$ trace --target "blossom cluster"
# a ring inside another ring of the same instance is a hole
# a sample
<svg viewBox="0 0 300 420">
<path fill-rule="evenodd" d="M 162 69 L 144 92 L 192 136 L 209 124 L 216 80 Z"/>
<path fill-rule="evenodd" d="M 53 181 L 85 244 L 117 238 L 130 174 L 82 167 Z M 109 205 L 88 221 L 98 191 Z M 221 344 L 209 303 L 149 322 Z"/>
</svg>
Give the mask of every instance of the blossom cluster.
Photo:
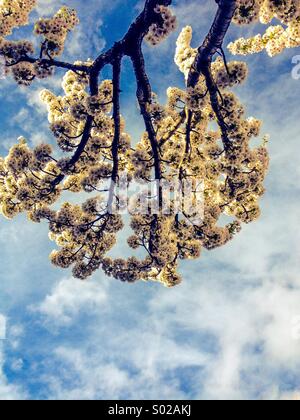
<svg viewBox="0 0 300 420">
<path fill-rule="evenodd" d="M 5 37 L 11 34 L 14 28 L 26 25 L 28 22 L 28 17 L 31 12 L 35 7 L 37 3 L 37 0 L 2 0 L 0 4 L 0 37 Z"/>
<path fill-rule="evenodd" d="M 183 72 L 187 80 L 190 69 L 195 60 L 197 54 L 197 50 L 191 47 L 192 36 L 193 34 L 192 27 L 188 26 L 183 28 L 177 40 L 177 46 L 175 54 L 175 63 L 179 68 L 181 72 Z"/>
<path fill-rule="evenodd" d="M 35 25 L 35 34 L 43 36 L 44 40 L 43 44 L 44 48 L 51 57 L 59 56 L 63 51 L 65 42 L 68 32 L 74 29 L 79 22 L 76 11 L 73 9 L 64 6 L 51 18 L 48 19 L 42 18 L 37 21 Z"/>
<path fill-rule="evenodd" d="M 34 53 L 34 47 L 32 42 L 25 40 L 15 41 L 6 39 L 5 36 L 12 32 L 7 28 L 20 26 L 27 23 L 28 13 L 36 6 L 36 1 L 12 1 L 8 0 L 3 2 L 2 10 L 3 20 L 2 22 L 0 13 L 0 56 L 4 58 L 6 75 L 11 74 L 19 85 L 29 86 L 35 78 L 41 79 L 49 77 L 53 74 L 54 68 L 49 61 L 43 61 L 43 57 L 52 59 L 63 52 L 65 40 L 68 32 L 72 30 L 78 22 L 78 19 L 75 10 L 63 6 L 51 19 L 40 19 L 35 25 L 35 34 L 43 36 L 43 40 L 40 53 L 40 59 L 36 60 L 27 59 Z M 14 4 L 18 4 L 18 9 Z"/>
<path fill-rule="evenodd" d="M 103 262 L 103 258 L 116 242 L 115 234 L 123 227 L 121 216 L 109 214 L 106 197 L 98 196 L 88 200 L 81 206 L 73 206 L 66 202 L 57 213 L 50 208 L 60 197 L 63 191 L 79 192 L 81 191 L 96 192 L 102 181 L 111 177 L 112 171 L 110 162 L 112 158 L 111 148 L 114 135 L 114 129 L 111 116 L 112 102 L 112 83 L 109 79 L 102 82 L 97 96 L 90 96 L 87 92 L 87 79 L 85 74 L 68 71 L 65 76 L 62 85 L 66 96 L 56 96 L 46 89 L 41 93 L 41 97 L 48 107 L 50 127 L 61 150 L 61 157 L 56 159 L 52 155 L 52 147 L 47 144 L 42 144 L 31 150 L 24 138 L 20 138 L 19 144 L 12 147 L 7 157 L 0 160 L 0 195 L 1 211 L 4 216 L 11 219 L 21 212 L 26 212 L 33 222 L 49 221 L 50 236 L 61 249 L 51 254 L 51 261 L 59 267 L 66 268 L 72 265 L 74 276 L 83 279 L 92 274 Z M 90 117 L 92 121 L 92 127 L 85 152 L 75 165 L 70 165 L 70 157 L 64 157 L 64 153 L 74 152 L 82 139 L 85 124 Z M 121 168 L 130 144 L 130 137 L 124 132 L 124 122 L 122 121 L 119 149 Z M 63 185 L 58 185 L 57 179 L 64 179 Z"/>
<path fill-rule="evenodd" d="M 155 12 L 158 16 L 158 22 L 151 25 L 145 39 L 149 44 L 154 46 L 160 43 L 169 36 L 169 34 L 173 32 L 176 28 L 177 23 L 176 20 L 176 16 L 174 16 L 172 12 L 168 7 L 161 5 L 156 5 Z"/>
<path fill-rule="evenodd" d="M 25 139 L 21 137 L 18 144 L 12 147 L 7 157 L 0 160 L 0 193 L 1 213 L 6 217 L 10 219 L 14 217 L 19 213 L 32 211 L 38 205 L 51 205 L 58 199 L 61 193 L 61 188 L 53 186 L 52 182 L 55 176 L 59 175 L 58 169 L 51 158 L 52 148 L 46 144 L 41 144 L 31 151 Z"/>
<path fill-rule="evenodd" d="M 279 54 L 287 48 L 294 48 L 300 46 L 300 4 L 298 0 L 265 0 L 255 2 L 255 20 L 259 19 L 262 24 L 270 24 L 275 19 L 278 24 L 269 26 L 263 35 L 259 34 L 249 38 L 241 38 L 229 44 L 228 48 L 232 54 L 246 55 L 251 54 L 258 53 L 264 50 L 272 57 Z M 252 4 L 252 0 L 248 1 Z"/>
<path fill-rule="evenodd" d="M 97 191 L 100 181 L 111 178 L 112 170 L 112 144 L 114 136 L 114 123 L 111 117 L 112 103 L 112 84 L 111 80 L 105 80 L 100 84 L 98 94 L 91 97 L 86 90 L 88 81 L 85 74 L 69 71 L 64 76 L 62 85 L 65 95 L 60 97 L 47 90 L 41 91 L 41 99 L 47 105 L 50 128 L 62 152 L 74 152 L 80 143 L 88 118 L 92 119 L 93 124 L 89 136 L 89 140 L 85 149 L 85 153 L 76 163 L 75 167 L 69 165 L 70 159 L 64 157 L 56 162 L 59 168 L 67 177 L 65 181 L 65 188 L 75 192 L 84 191 L 88 192 Z M 130 137 L 125 131 L 125 123 L 122 119 L 121 134 L 119 145 L 119 156 L 120 168 L 127 166 L 125 156 L 130 148 Z"/>
<path fill-rule="evenodd" d="M 36 213 L 39 218 L 47 219 L 50 223 L 50 239 L 54 240 L 61 249 L 58 251 L 53 251 L 50 256 L 51 262 L 55 265 L 62 268 L 67 268 L 73 265 L 73 275 L 78 278 L 85 279 L 101 266 L 106 255 L 116 243 L 116 234 L 124 227 L 120 216 L 100 213 L 97 209 L 97 199 L 90 199 L 81 206 L 65 203 L 57 213 L 50 213 L 48 209 L 41 209 Z"/>
<path fill-rule="evenodd" d="M 264 0 L 237 0 L 236 3 L 236 8 L 235 13 L 232 21 L 238 25 L 248 25 L 255 22 L 258 22 L 260 13 L 260 10 Z"/>
</svg>

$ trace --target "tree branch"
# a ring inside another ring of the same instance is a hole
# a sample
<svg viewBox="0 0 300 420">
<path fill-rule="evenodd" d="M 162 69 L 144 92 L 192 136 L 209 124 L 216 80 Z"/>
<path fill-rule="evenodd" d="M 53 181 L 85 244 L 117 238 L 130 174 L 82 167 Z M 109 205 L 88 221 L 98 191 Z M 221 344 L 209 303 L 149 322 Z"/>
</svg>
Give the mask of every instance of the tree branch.
<svg viewBox="0 0 300 420">
<path fill-rule="evenodd" d="M 135 49 L 136 45 L 138 45 L 148 32 L 150 27 L 153 23 L 157 22 L 158 18 L 158 14 L 154 11 L 157 5 L 163 5 L 168 6 L 172 4 L 172 0 L 146 0 L 145 7 L 141 13 L 131 25 L 128 30 L 125 36 L 121 40 L 114 44 L 112 48 L 105 52 L 100 55 L 95 61 L 93 65 L 93 71 L 99 73 L 106 64 L 111 64 L 116 54 L 131 56 Z"/>
<path fill-rule="evenodd" d="M 18 63 L 23 62 L 26 62 L 34 64 L 36 63 L 40 63 L 41 65 L 45 65 L 51 67 L 55 67 L 62 68 L 74 71 L 75 72 L 81 71 L 82 72 L 89 73 L 90 71 L 90 66 L 78 65 L 52 59 L 46 59 L 34 58 L 26 56 L 23 56 L 18 62 Z M 17 64 L 17 63 L 14 63 L 14 65 Z"/>
<path fill-rule="evenodd" d="M 148 111 L 147 107 L 151 102 L 152 89 L 145 69 L 145 63 L 142 51 L 140 45 L 139 49 L 134 52 L 131 57 L 136 77 L 137 83 L 137 98 L 139 103 L 141 114 L 144 120 L 146 130 L 148 134 L 152 150 L 154 162 L 155 174 L 155 178 L 158 182 L 162 178 L 161 161 L 160 163 L 159 147 L 156 135 L 151 116 Z"/>
<path fill-rule="evenodd" d="M 118 182 L 119 164 L 119 150 L 121 131 L 120 101 L 120 87 L 121 65 L 121 58 L 117 56 L 113 64 L 113 109 L 114 131 L 114 138 L 112 144 L 112 149 L 113 167 L 111 180 L 111 184 L 109 192 L 108 205 L 108 211 L 111 211 L 113 203 L 116 183 Z"/>
<path fill-rule="evenodd" d="M 121 41 L 116 42 L 112 48 L 98 56 L 91 67 L 85 67 L 90 76 L 90 89 L 91 95 L 97 95 L 98 91 L 98 79 L 103 67 L 109 64 L 113 64 L 117 56 L 121 61 L 123 56 L 127 56 L 132 57 L 136 56 L 136 51 L 140 50 L 140 64 L 144 64 L 139 75 L 143 81 L 140 85 L 144 91 L 144 101 L 151 101 L 151 89 L 145 70 L 144 61 L 141 50 L 141 44 L 151 25 L 156 22 L 158 18 L 158 14 L 154 11 L 157 5 L 170 5 L 173 0 L 146 0 L 145 6 L 143 10 L 129 28 L 128 31 Z M 147 113 L 145 103 L 141 109 L 145 122 L 146 128 L 149 133 L 150 141 L 152 141 L 155 156 L 157 156 L 156 163 L 156 178 L 161 180 L 161 172 L 159 164 L 159 156 L 155 133 L 150 116 Z M 81 141 L 75 153 L 70 161 L 70 166 L 74 165 L 78 161 L 86 146 L 89 139 L 92 126 L 92 118 L 88 117 Z M 69 63 L 56 62 L 59 66 L 71 69 L 77 71 L 86 71 L 76 66 L 72 69 Z M 53 185 L 57 185 L 64 179 L 64 175 L 60 175 L 53 181 Z M 44 60 L 47 64 L 55 61 L 49 60 Z"/>
<path fill-rule="evenodd" d="M 233 18 L 236 7 L 236 0 L 218 0 L 218 9 L 213 23 L 210 30 L 203 43 L 198 49 L 198 53 L 191 69 L 188 79 L 188 86 L 195 87 L 201 74 L 203 74 L 203 69 L 210 65 L 214 56 L 218 50 L 222 48 L 223 42 Z"/>
<path fill-rule="evenodd" d="M 151 146 L 154 160 L 155 180 L 161 180 L 162 176 L 161 162 L 159 152 L 159 147 L 152 121 L 151 116 L 147 110 L 147 104 L 151 103 L 152 89 L 145 68 L 145 63 L 142 51 L 142 42 L 151 25 L 157 21 L 158 16 L 154 10 L 157 5 L 170 5 L 173 0 L 146 0 L 144 9 L 129 28 L 125 36 L 110 49 L 102 54 L 96 59 L 91 67 L 73 65 L 66 63 L 49 60 L 41 60 L 47 64 L 54 63 L 58 66 L 78 71 L 88 71 L 90 75 L 90 89 L 91 95 L 98 95 L 98 81 L 100 73 L 105 65 L 112 64 L 115 76 L 118 81 L 121 73 L 119 67 L 123 56 L 128 56 L 132 61 L 137 82 L 137 97 Z M 201 74 L 206 78 L 207 86 L 210 94 L 212 106 L 221 128 L 225 147 L 230 144 L 227 134 L 227 127 L 222 117 L 218 100 L 218 90 L 211 73 L 211 62 L 218 49 L 222 48 L 223 41 L 233 17 L 236 4 L 236 0 L 219 0 L 218 5 L 218 10 L 213 24 L 203 44 L 199 47 L 197 56 L 191 70 L 188 80 L 188 86 L 195 86 Z M 82 139 L 70 161 L 70 167 L 76 164 L 84 151 L 89 140 L 93 119 L 90 115 L 87 119 Z M 114 107 L 114 120 L 118 125 L 119 101 L 119 94 L 115 96 Z M 54 180 L 53 185 L 58 185 L 65 176 L 61 175 Z M 114 146 L 115 148 L 120 134 L 117 129 L 115 133 Z M 114 162 L 115 171 L 119 168 L 115 157 Z M 159 193 L 159 202 L 162 203 L 161 191 Z M 34 59 L 27 58 L 34 63 Z M 113 155 L 118 154 L 115 149 Z"/>
<path fill-rule="evenodd" d="M 208 34 L 205 39 L 204 43 L 198 48 L 198 52 L 189 74 L 187 83 L 189 87 L 195 87 L 201 74 L 205 77 L 207 87 L 210 95 L 211 105 L 216 117 L 222 133 L 222 139 L 226 150 L 230 147 L 230 140 L 228 136 L 228 129 L 221 112 L 218 95 L 219 90 L 213 77 L 211 69 L 212 60 L 217 51 L 222 49 L 223 42 L 233 18 L 236 7 L 236 0 L 217 0 L 218 8 L 214 21 Z"/>
</svg>

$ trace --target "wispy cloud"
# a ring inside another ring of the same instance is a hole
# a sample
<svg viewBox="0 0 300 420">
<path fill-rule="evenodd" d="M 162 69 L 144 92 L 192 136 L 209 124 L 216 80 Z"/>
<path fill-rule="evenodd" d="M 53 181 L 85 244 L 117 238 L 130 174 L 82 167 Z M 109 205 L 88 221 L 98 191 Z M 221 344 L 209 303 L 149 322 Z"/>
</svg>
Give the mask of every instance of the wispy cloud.
<svg viewBox="0 0 300 420">
<path fill-rule="evenodd" d="M 3 343 L 4 342 L 0 341 L 0 400 L 2 401 L 15 400 L 22 400 L 26 398 L 26 394 L 23 389 L 22 390 L 20 386 L 17 386 L 10 384 L 4 372 L 3 371 L 4 360 Z"/>
<path fill-rule="evenodd" d="M 81 281 L 70 278 L 64 279 L 56 285 L 52 293 L 47 296 L 44 301 L 31 309 L 38 312 L 48 319 L 46 320 L 59 326 L 64 326 L 73 323 L 75 319 L 82 311 L 86 311 L 90 312 L 94 311 L 99 307 L 103 308 L 106 304 L 107 298 L 106 291 L 95 282 L 82 283 Z"/>
<path fill-rule="evenodd" d="M 1 311 L 17 325 L 20 331 L 9 329 L 9 339 L 1 344 L 0 357 L 0 399 L 16 399 L 22 397 L 60 399 L 134 398 L 149 399 L 217 398 L 224 399 L 298 399 L 300 386 L 300 342 L 294 332 L 300 315 L 299 240 L 300 215 L 298 178 L 300 163 L 298 148 L 299 133 L 297 83 L 290 78 L 290 55 L 273 60 L 264 56 L 249 58 L 250 78 L 239 94 L 249 113 L 265 120 L 264 130 L 271 134 L 270 150 L 272 163 L 267 182 L 267 192 L 262 201 L 262 217 L 258 222 L 245 227 L 242 232 L 230 245 L 210 253 L 204 252 L 201 260 L 182 265 L 184 284 L 173 290 L 167 290 L 158 285 L 138 284 L 130 286 L 106 278 L 100 272 L 86 284 L 62 275 L 60 271 L 51 267 L 47 257 L 52 245 L 48 242 L 46 225 L 31 225 L 22 216 L 13 222 L 1 220 L 0 229 L 1 261 Z M 37 143 L 42 132 L 47 135 L 46 111 L 39 104 L 38 86 L 21 93 L 5 80 L 1 93 L 14 109 L 12 125 L 3 110 L 2 118 L 6 131 L 3 139 L 6 148 L 16 140 L 12 137 L 27 131 L 33 143 Z M 97 3 L 97 28 L 101 28 L 106 8 L 117 8 L 118 2 L 89 2 L 88 8 L 78 0 L 67 2 L 78 7 L 83 24 L 69 41 L 67 53 L 70 57 L 77 55 L 79 46 L 89 44 L 80 51 L 86 57 L 105 43 L 89 26 Z M 181 77 L 173 62 L 176 34 L 158 49 L 145 50 L 154 87 L 163 99 L 167 85 L 181 83 Z M 195 39 L 198 43 L 206 32 L 216 6 L 214 2 L 187 0 L 175 3 L 180 27 L 191 22 L 196 28 Z M 124 100 L 131 130 L 137 135 L 142 126 L 136 124 L 135 82 L 130 79 L 128 85 L 130 100 Z M 39 14 L 52 13 L 62 2 L 39 1 Z M 59 90 L 59 76 L 52 80 L 52 88 Z"/>
</svg>

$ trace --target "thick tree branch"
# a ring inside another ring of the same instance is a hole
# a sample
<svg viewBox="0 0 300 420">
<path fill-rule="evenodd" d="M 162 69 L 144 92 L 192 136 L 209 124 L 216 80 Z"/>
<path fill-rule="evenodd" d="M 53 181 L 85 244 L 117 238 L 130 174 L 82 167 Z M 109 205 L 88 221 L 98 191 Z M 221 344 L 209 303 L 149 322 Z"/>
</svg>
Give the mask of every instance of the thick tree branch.
<svg viewBox="0 0 300 420">
<path fill-rule="evenodd" d="M 90 71 L 90 67 L 88 66 L 82 65 L 78 65 L 65 62 L 52 59 L 43 59 L 24 56 L 16 63 L 13 63 L 13 65 L 17 64 L 21 62 L 26 62 L 31 63 L 33 64 L 38 63 L 42 66 L 43 65 L 50 67 L 64 68 L 65 69 L 71 70 L 75 72 L 82 72 L 89 73 Z"/>
<path fill-rule="evenodd" d="M 222 50 L 224 39 L 233 18 L 236 7 L 236 0 L 217 0 L 218 8 L 214 21 L 208 34 L 203 44 L 199 48 L 196 58 L 191 68 L 188 80 L 188 87 L 195 87 L 201 74 L 205 77 L 207 87 L 210 95 L 211 105 L 216 117 L 222 133 L 222 139 L 226 150 L 230 147 L 230 140 L 228 136 L 228 129 L 221 112 L 218 95 L 219 91 L 212 74 L 211 67 L 212 61 L 214 56 L 218 50 Z"/>
<path fill-rule="evenodd" d="M 126 34 L 119 42 L 115 43 L 113 47 L 101 55 L 95 60 L 92 71 L 99 73 L 106 64 L 111 64 L 116 54 L 131 56 L 135 49 L 135 48 L 147 34 L 149 30 L 150 26 L 158 20 L 158 14 L 154 11 L 157 5 L 162 5 L 169 6 L 172 2 L 172 0 L 146 0 L 145 7 L 141 13 L 131 25 L 128 30 Z"/>
<path fill-rule="evenodd" d="M 162 174 L 159 146 L 151 116 L 146 108 L 151 102 L 152 89 L 145 68 L 145 64 L 142 49 L 142 42 L 150 27 L 153 23 L 157 22 L 158 14 L 154 11 L 157 5 L 170 5 L 173 0 L 146 0 L 144 9 L 130 27 L 126 35 L 111 48 L 99 56 L 90 67 L 81 66 L 73 68 L 71 64 L 56 61 L 57 66 L 67 68 L 76 71 L 88 71 L 90 76 L 90 89 L 91 95 L 98 95 L 98 80 L 103 67 L 109 64 L 113 65 L 115 77 L 120 78 L 116 76 L 116 62 L 121 63 L 122 57 L 128 56 L 132 61 L 137 82 L 137 97 L 153 153 L 155 176 L 155 180 L 161 180 Z M 223 141 L 226 148 L 230 143 L 227 134 L 227 130 L 220 109 L 218 99 L 218 90 L 211 73 L 211 62 L 217 50 L 222 48 L 223 41 L 232 20 L 237 0 L 219 0 L 218 5 L 218 10 L 212 26 L 203 44 L 199 49 L 188 79 L 188 86 L 195 86 L 201 74 L 205 77 L 210 95 L 212 107 L 215 113 L 222 131 Z M 81 141 L 76 151 L 70 161 L 70 167 L 76 164 L 84 151 L 89 140 L 93 121 L 92 117 L 88 117 Z M 118 122 L 119 102 L 115 95 L 114 109 L 116 113 L 113 118 Z M 61 175 L 54 180 L 54 185 L 58 185 L 65 176 Z M 114 144 L 116 148 L 116 136 L 120 135 L 116 130 Z M 118 165 L 114 158 L 114 166 L 117 171 Z M 55 61 L 47 60 L 42 60 L 49 64 Z M 159 202 L 163 202 L 161 196 Z"/>
<path fill-rule="evenodd" d="M 191 69 L 188 79 L 188 86 L 194 87 L 197 83 L 201 74 L 203 74 L 203 69 L 207 68 L 211 63 L 214 56 L 218 50 L 222 48 L 223 42 L 233 18 L 236 7 L 236 0 L 218 0 L 218 9 L 213 23 L 210 30 L 203 43 L 198 49 L 198 53 Z"/>
<path fill-rule="evenodd" d="M 145 62 L 144 61 L 141 50 L 141 44 L 151 25 L 156 22 L 158 18 L 158 14 L 154 11 L 157 5 L 170 5 L 173 0 L 146 0 L 145 7 L 141 13 L 130 27 L 128 31 L 121 41 L 115 43 L 113 47 L 107 51 L 103 53 L 96 59 L 91 67 L 87 67 L 90 77 L 90 89 L 91 95 L 97 95 L 98 91 L 98 79 L 103 67 L 109 64 L 113 65 L 117 56 L 121 60 L 123 56 L 129 56 L 134 61 L 132 57 L 136 56 L 136 51 L 139 50 L 141 63 Z M 149 82 L 144 83 L 147 78 L 144 64 L 139 76 L 143 82 L 141 86 L 144 91 L 144 104 L 141 110 L 144 118 L 147 131 L 152 142 L 157 157 L 156 161 L 159 162 L 158 148 L 153 143 L 157 143 L 154 130 L 150 116 L 146 113 L 146 102 L 151 101 L 151 88 Z M 92 118 L 88 117 L 82 139 L 76 151 L 70 161 L 70 166 L 76 164 L 84 150 L 90 137 L 90 133 L 92 126 Z M 53 185 L 57 185 L 65 178 L 62 174 L 53 181 Z M 161 172 L 158 163 L 156 165 L 156 178 L 161 180 Z M 58 62 L 61 67 L 69 68 L 70 64 Z M 83 70 L 77 67 L 73 70 L 78 71 Z"/>
<path fill-rule="evenodd" d="M 147 109 L 147 107 L 151 102 L 152 89 L 145 69 L 145 63 L 141 47 L 139 47 L 131 57 L 137 82 L 137 98 L 139 103 L 141 114 L 144 120 L 146 130 L 148 134 L 150 143 L 151 145 L 154 162 L 155 174 L 155 179 L 159 181 L 162 177 L 161 162 L 160 163 L 159 147 L 156 135 L 151 116 Z"/>
<path fill-rule="evenodd" d="M 109 192 L 108 205 L 108 211 L 111 211 L 113 203 L 116 184 L 117 184 L 119 175 L 119 149 L 121 133 L 121 126 L 120 103 L 120 87 L 121 65 L 121 58 L 117 56 L 113 64 L 113 109 L 114 131 L 114 138 L 112 144 L 112 149 L 113 167 L 111 180 L 111 184 Z"/>
<path fill-rule="evenodd" d="M 141 47 L 141 41 L 137 48 L 131 55 L 131 57 L 137 82 L 137 98 L 139 103 L 141 114 L 144 120 L 145 126 L 151 146 L 154 162 L 155 181 L 157 182 L 158 206 L 158 211 L 161 212 L 163 205 L 163 193 L 161 184 L 162 172 L 159 147 L 151 116 L 147 109 L 147 107 L 151 102 L 152 91 L 149 79 L 146 72 L 144 59 Z M 156 251 L 156 243 L 158 228 L 158 216 L 155 214 L 150 224 L 149 250 L 148 250 L 151 257 L 155 261 L 154 255 Z"/>
<path fill-rule="evenodd" d="M 184 107 L 184 109 L 180 114 L 179 119 L 177 123 L 173 129 L 167 133 L 167 136 L 162 136 L 160 140 L 159 141 L 159 145 L 160 149 L 167 143 L 178 130 L 180 127 L 184 122 L 186 118 L 186 110 Z"/>
<path fill-rule="evenodd" d="M 206 83 L 210 96 L 211 106 L 214 112 L 217 119 L 218 123 L 222 133 L 222 138 L 225 150 L 229 150 L 231 143 L 228 134 L 228 127 L 224 120 L 221 110 L 219 99 L 219 90 L 212 75 L 211 66 L 206 67 L 208 68 L 203 68 L 203 76 L 205 77 Z"/>
<path fill-rule="evenodd" d="M 121 66 L 121 58 L 117 57 L 113 64 L 113 109 L 114 131 L 114 137 L 112 145 L 112 155 L 114 164 L 112 176 L 112 181 L 116 183 L 118 178 L 119 162 L 119 154 L 118 156 L 120 142 L 121 132 L 121 126 L 120 103 L 120 96 L 121 88 L 120 84 Z"/>
<path fill-rule="evenodd" d="M 70 160 L 68 165 L 70 168 L 76 164 L 80 158 L 90 138 L 91 131 L 93 123 L 93 117 L 89 115 L 87 118 L 84 129 L 82 137 L 80 143 L 77 148 L 74 154 Z M 54 187 L 60 184 L 61 182 L 64 178 L 64 174 L 61 174 L 55 178 L 52 182 L 52 186 Z"/>
</svg>

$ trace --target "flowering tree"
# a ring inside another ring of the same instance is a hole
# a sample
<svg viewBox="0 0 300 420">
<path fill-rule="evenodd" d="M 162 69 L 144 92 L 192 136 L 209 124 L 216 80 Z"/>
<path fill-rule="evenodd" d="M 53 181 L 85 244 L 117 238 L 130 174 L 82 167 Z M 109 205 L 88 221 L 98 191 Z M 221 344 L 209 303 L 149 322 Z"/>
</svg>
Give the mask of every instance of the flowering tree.
<svg viewBox="0 0 300 420">
<path fill-rule="evenodd" d="M 5 72 L 20 85 L 30 86 L 35 80 L 51 77 L 57 67 L 67 70 L 62 82 L 64 96 L 58 96 L 47 90 L 41 91 L 41 98 L 48 106 L 50 128 L 59 145 L 55 153 L 49 144 L 40 144 L 32 150 L 23 137 L 11 148 L 7 157 L 0 159 L 0 210 L 9 219 L 24 211 L 32 222 L 48 221 L 51 239 L 60 247 L 50 255 L 53 264 L 65 268 L 72 266 L 74 276 L 84 280 L 101 267 L 107 275 L 123 281 L 154 280 L 172 287 L 181 281 L 178 271 L 178 260 L 199 258 L 202 247 L 210 250 L 225 244 L 241 229 L 241 224 L 255 221 L 260 216 L 259 201 L 264 192 L 263 184 L 269 161 L 265 137 L 258 148 L 251 147 L 251 140 L 260 135 L 260 120 L 246 117 L 244 108 L 231 88 L 245 81 L 248 67 L 242 61 L 227 62 L 223 48 L 224 38 L 231 24 L 246 25 L 259 20 L 268 26 L 275 17 L 280 25 L 267 27 L 266 33 L 249 39 L 240 39 L 228 46 L 233 54 L 249 54 L 266 50 L 272 56 L 288 48 L 300 45 L 300 5 L 298 0 L 216 0 L 216 16 L 207 37 L 199 48 L 191 48 L 192 27 L 185 27 L 178 38 L 175 61 L 185 78 L 186 88 L 170 87 L 167 92 L 167 104 L 160 104 L 152 90 L 146 69 L 142 46 L 145 41 L 154 46 L 164 40 L 176 27 L 176 19 L 169 7 L 173 0 L 146 0 L 144 8 L 123 38 L 93 61 L 71 63 L 60 61 L 67 35 L 79 23 L 75 10 L 63 6 L 52 18 L 40 19 L 34 24 L 34 33 L 40 40 L 39 52 L 35 52 L 33 43 L 27 40 L 13 41 L 8 38 L 16 28 L 28 24 L 28 16 L 37 4 L 36 0 L 2 0 L 0 4 L 0 52 L 5 64 Z M 121 212 L 124 202 L 119 192 L 120 182 L 125 173 L 127 185 L 134 181 L 150 184 L 155 180 L 157 187 L 153 195 L 143 192 L 135 197 L 130 224 L 134 234 L 128 238 L 128 244 L 138 255 L 127 259 L 113 259 L 108 255 L 117 241 L 117 235 L 124 227 Z M 122 65 L 123 57 L 130 57 L 137 85 L 137 99 L 146 130 L 138 143 L 127 134 L 120 104 Z M 188 190 L 192 205 L 196 199 L 196 184 L 203 182 L 203 215 L 199 218 L 194 206 L 178 210 L 172 193 L 166 212 L 163 182 L 178 182 L 181 197 L 188 193 L 183 186 L 186 181 L 193 187 Z M 77 193 L 81 202 L 85 192 L 93 195 L 81 204 L 60 203 L 64 192 Z M 107 65 L 112 67 L 112 80 L 102 80 L 102 71 Z M 222 215 L 228 216 L 228 225 L 222 226 L 219 222 Z M 58 211 L 53 210 L 54 203 L 61 205 Z"/>
</svg>

